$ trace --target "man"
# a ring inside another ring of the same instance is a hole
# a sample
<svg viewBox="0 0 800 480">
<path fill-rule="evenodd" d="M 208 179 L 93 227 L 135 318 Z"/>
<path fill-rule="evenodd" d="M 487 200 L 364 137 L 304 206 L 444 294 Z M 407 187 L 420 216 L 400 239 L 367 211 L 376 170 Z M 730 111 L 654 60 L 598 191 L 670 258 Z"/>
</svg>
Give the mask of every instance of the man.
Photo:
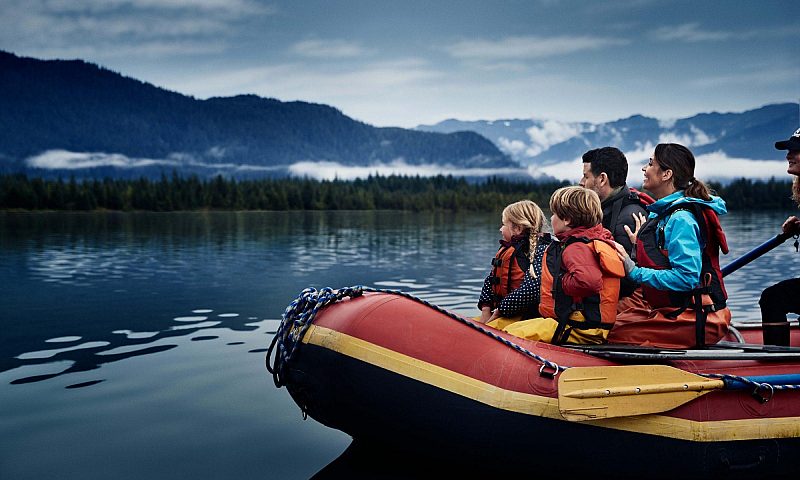
<svg viewBox="0 0 800 480">
<path fill-rule="evenodd" d="M 790 346 L 790 327 L 786 317 L 788 313 L 800 313 L 800 278 L 791 278 L 780 282 L 767 288 L 762 292 L 759 302 L 762 318 L 764 345 Z M 792 197 L 800 206 L 800 127 L 792 135 L 788 140 L 775 142 L 775 148 L 779 150 L 787 150 L 786 157 L 788 164 L 787 173 L 793 175 Z M 782 233 L 794 235 L 800 234 L 800 219 L 792 214 L 782 225 Z"/>
<path fill-rule="evenodd" d="M 621 244 L 630 255 L 633 246 L 624 227 L 627 225 L 631 231 L 636 231 L 635 216 L 639 215 L 648 216 L 644 206 L 654 202 L 648 195 L 629 188 L 626 184 L 628 165 L 627 159 L 619 149 L 612 147 L 605 147 L 591 150 L 583 154 L 583 175 L 579 184 L 583 187 L 595 191 L 600 199 L 603 212 L 603 226 L 611 232 L 616 242 Z M 630 295 L 637 286 L 629 280 L 623 279 L 620 291 L 620 296 L 625 297 Z"/>
</svg>

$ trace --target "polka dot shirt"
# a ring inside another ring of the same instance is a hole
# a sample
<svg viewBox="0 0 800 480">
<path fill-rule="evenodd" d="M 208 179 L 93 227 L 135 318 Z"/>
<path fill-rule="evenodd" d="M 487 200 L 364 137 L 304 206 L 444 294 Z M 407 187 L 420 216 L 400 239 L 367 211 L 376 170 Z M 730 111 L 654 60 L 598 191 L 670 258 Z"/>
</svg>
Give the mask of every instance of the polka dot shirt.
<svg viewBox="0 0 800 480">
<path fill-rule="evenodd" d="M 539 240 L 534 253 L 533 264 L 535 274 L 535 278 L 530 275 L 526 270 L 522 284 L 515 290 L 506 296 L 497 307 L 499 310 L 500 315 L 507 317 L 519 315 L 527 311 L 531 310 L 530 306 L 538 306 L 540 299 L 540 285 L 542 262 L 542 258 L 545 250 L 551 241 L 550 235 L 543 235 Z M 496 306 L 492 300 L 492 292 L 490 280 L 491 274 L 485 279 L 478 304 L 479 308 L 484 305 Z"/>
</svg>

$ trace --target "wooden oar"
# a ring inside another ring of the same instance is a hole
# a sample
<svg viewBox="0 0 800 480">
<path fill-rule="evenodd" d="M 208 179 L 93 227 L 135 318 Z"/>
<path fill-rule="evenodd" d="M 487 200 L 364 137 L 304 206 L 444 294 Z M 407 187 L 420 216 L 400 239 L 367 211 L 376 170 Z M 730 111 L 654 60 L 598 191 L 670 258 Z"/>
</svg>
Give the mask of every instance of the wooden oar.
<svg viewBox="0 0 800 480">
<path fill-rule="evenodd" d="M 723 277 L 737 270 L 759 257 L 785 242 L 785 241 L 793 235 L 781 233 L 763 243 L 727 265 L 721 269 Z"/>
<path fill-rule="evenodd" d="M 657 413 L 671 410 L 713 390 L 754 388 L 750 384 L 732 379 L 712 379 L 664 365 L 637 365 L 631 366 L 575 367 L 566 370 L 560 374 L 558 383 L 559 397 L 559 410 L 566 420 L 577 421 Z M 755 382 L 773 385 L 800 385 L 800 374 L 791 374 L 759 377 L 742 377 Z"/>
</svg>

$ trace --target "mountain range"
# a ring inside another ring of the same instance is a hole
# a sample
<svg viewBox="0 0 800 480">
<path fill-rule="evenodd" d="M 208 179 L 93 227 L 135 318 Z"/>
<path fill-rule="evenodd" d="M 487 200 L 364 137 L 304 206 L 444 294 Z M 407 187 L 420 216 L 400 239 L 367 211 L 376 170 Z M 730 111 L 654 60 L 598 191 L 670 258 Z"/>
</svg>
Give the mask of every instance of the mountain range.
<svg viewBox="0 0 800 480">
<path fill-rule="evenodd" d="M 220 174 L 241 178 L 292 175 L 318 176 L 323 170 L 346 179 L 348 169 L 362 176 L 376 171 L 416 174 L 450 173 L 475 176 L 528 173 L 558 175 L 562 165 L 576 160 L 588 149 L 611 145 L 619 147 L 632 159 L 646 159 L 657 142 L 677 142 L 688 146 L 698 155 L 711 154 L 756 161 L 782 159 L 773 147 L 774 140 L 787 138 L 798 124 L 796 103 L 771 104 L 740 113 L 702 113 L 685 119 L 665 120 L 639 115 L 604 123 L 527 119 L 462 121 L 453 119 L 412 129 L 376 127 L 354 120 L 332 106 L 297 101 L 287 102 L 250 95 L 198 99 L 149 84 L 80 60 L 38 60 L 0 51 L 0 173 L 25 172 L 34 175 L 60 175 L 128 177 L 156 176 L 173 171 L 205 177 Z M 580 165 L 568 168 L 579 173 Z"/>
<path fill-rule="evenodd" d="M 378 128 L 352 119 L 333 107 L 297 101 L 289 102 L 249 95 L 202 100 L 162 89 L 80 60 L 38 60 L 0 51 L 0 171 L 53 171 L 117 176 L 146 175 L 172 170 L 205 175 L 220 173 L 242 176 L 282 175 L 297 162 L 326 162 L 346 166 L 399 162 L 410 166 L 435 164 L 471 168 L 505 168 L 518 166 L 485 137 L 472 132 L 436 133 L 397 128 Z"/>
<path fill-rule="evenodd" d="M 417 130 L 445 133 L 459 131 L 473 131 L 491 140 L 502 150 L 523 166 L 556 164 L 580 157 L 586 150 L 608 145 L 615 146 L 625 152 L 651 152 L 656 144 L 667 142 L 680 143 L 690 148 L 696 156 L 718 152 L 728 157 L 755 160 L 779 160 L 783 156 L 774 149 L 774 142 L 789 137 L 798 125 L 798 105 L 790 103 L 768 105 L 740 113 L 703 113 L 686 118 L 666 121 L 639 115 L 604 123 L 572 122 L 535 119 L 521 119 L 462 121 L 451 119 L 432 125 L 419 125 Z"/>
</svg>

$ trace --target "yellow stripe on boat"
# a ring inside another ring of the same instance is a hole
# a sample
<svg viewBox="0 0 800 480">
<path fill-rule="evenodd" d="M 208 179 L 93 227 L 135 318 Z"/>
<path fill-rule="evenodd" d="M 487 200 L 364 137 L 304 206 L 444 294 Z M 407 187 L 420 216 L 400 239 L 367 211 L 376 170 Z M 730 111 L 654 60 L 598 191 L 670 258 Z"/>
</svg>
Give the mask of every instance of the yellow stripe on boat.
<svg viewBox="0 0 800 480">
<path fill-rule="evenodd" d="M 303 343 L 316 345 L 409 378 L 419 381 L 502 410 L 564 421 L 560 413 L 557 399 L 543 396 L 508 390 L 391 350 L 328 328 L 311 325 L 303 339 Z M 585 421 L 582 425 L 587 425 L 698 442 L 730 441 L 800 437 L 800 417 L 768 418 L 708 421 L 704 422 L 653 414 Z"/>
</svg>

